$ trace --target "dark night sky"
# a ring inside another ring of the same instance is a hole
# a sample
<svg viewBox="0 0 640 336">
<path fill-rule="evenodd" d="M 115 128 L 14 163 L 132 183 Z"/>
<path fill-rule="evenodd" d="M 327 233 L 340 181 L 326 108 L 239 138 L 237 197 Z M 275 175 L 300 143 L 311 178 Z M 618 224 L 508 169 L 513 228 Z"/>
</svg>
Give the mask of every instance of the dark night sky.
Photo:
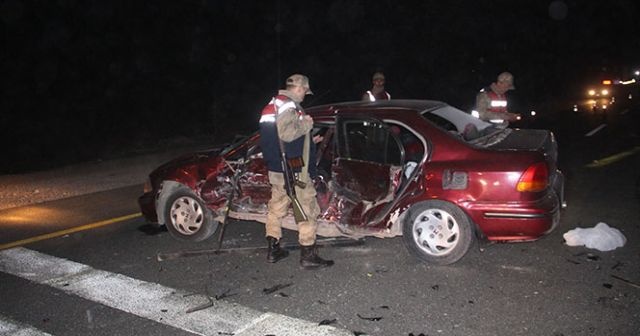
<svg viewBox="0 0 640 336">
<path fill-rule="evenodd" d="M 395 98 L 421 98 L 442 100 L 464 109 L 470 108 L 477 90 L 493 81 L 498 73 L 506 69 L 515 74 L 517 89 L 512 96 L 523 106 L 549 107 L 553 101 L 566 100 L 590 82 L 605 76 L 624 76 L 640 63 L 639 6 L 637 1 L 584 1 L 580 0 L 532 1 L 274 1 L 158 0 L 154 1 L 0 0 L 0 12 L 2 84 L 0 125 L 6 150 L 0 172 L 18 171 L 101 157 L 122 148 L 140 145 L 175 136 L 207 136 L 217 143 L 233 132 L 255 130 L 260 109 L 291 72 L 307 73 L 315 94 L 305 105 L 357 99 L 369 86 L 372 72 L 383 69 L 387 76 L 387 88 Z"/>
</svg>

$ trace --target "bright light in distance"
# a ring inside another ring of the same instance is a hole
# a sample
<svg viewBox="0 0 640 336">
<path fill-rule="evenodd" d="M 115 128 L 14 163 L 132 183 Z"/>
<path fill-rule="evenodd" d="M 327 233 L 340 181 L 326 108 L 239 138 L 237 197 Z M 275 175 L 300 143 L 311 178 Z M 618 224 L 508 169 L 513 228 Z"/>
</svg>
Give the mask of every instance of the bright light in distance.
<svg viewBox="0 0 640 336">
<path fill-rule="evenodd" d="M 603 80 L 602 83 L 604 85 L 611 85 L 612 83 L 612 81 L 610 80 Z"/>
<path fill-rule="evenodd" d="M 608 95 L 609 93 L 610 92 L 606 89 L 603 89 L 601 92 L 602 95 Z"/>
<path fill-rule="evenodd" d="M 588 95 L 590 96 L 594 96 L 596 93 L 596 91 L 592 89 L 588 91 Z"/>
<path fill-rule="evenodd" d="M 533 109 L 530 113 L 531 116 L 535 116 L 536 115 L 536 111 L 533 111 Z"/>
<path fill-rule="evenodd" d="M 576 105 L 573 106 L 573 111 L 576 112 L 578 112 L 578 106 Z"/>
<path fill-rule="evenodd" d="M 637 76 L 640 76 L 640 70 L 637 70 L 633 73 Z"/>
<path fill-rule="evenodd" d="M 635 83 L 637 81 L 634 79 L 630 79 L 632 80 L 622 81 L 621 80 L 620 84 L 625 85 L 627 85 Z"/>
</svg>

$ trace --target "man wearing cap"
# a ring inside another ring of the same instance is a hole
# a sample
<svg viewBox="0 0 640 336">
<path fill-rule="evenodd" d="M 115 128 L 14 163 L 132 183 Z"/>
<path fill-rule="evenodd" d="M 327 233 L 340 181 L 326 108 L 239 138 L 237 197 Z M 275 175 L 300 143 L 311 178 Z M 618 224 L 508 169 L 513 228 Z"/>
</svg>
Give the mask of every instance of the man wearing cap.
<svg viewBox="0 0 640 336">
<path fill-rule="evenodd" d="M 476 110 L 480 119 L 501 125 L 506 125 L 506 122 L 511 122 L 519 120 L 520 115 L 508 112 L 507 105 L 507 100 L 505 95 L 507 91 L 515 89 L 513 82 L 513 77 L 511 73 L 507 72 L 503 72 L 498 75 L 497 80 L 488 87 L 481 90 L 476 97 Z"/>
<path fill-rule="evenodd" d="M 268 205 L 268 212 L 265 227 L 268 246 L 267 257 L 267 262 L 274 263 L 288 256 L 288 252 L 280 247 L 280 239 L 282 235 L 281 220 L 287 215 L 291 201 L 286 192 L 281 159 L 281 144 L 284 149 L 287 161 L 297 161 L 303 163 L 297 167 L 292 167 L 300 184 L 295 186 L 296 196 L 309 220 L 297 223 L 299 235 L 298 239 L 301 249 L 300 264 L 303 269 L 314 269 L 333 265 L 333 261 L 323 259 L 318 256 L 315 244 L 317 225 L 317 219 L 320 209 L 316 199 L 316 191 L 314 187 L 313 180 L 317 175 L 315 164 L 315 145 L 310 135 L 313 127 L 313 120 L 310 116 L 305 114 L 300 104 L 307 94 L 312 94 L 307 76 L 295 73 L 286 79 L 286 90 L 279 90 L 278 94 L 263 108 L 260 123 L 261 145 L 264 159 L 268 169 L 268 175 L 271 186 L 272 195 Z"/>
<path fill-rule="evenodd" d="M 371 90 L 365 92 L 362 97 L 362 101 L 370 101 L 372 102 L 378 100 L 390 100 L 391 98 L 390 94 L 385 91 L 385 75 L 381 72 L 375 72 L 372 79 L 373 86 Z"/>
</svg>

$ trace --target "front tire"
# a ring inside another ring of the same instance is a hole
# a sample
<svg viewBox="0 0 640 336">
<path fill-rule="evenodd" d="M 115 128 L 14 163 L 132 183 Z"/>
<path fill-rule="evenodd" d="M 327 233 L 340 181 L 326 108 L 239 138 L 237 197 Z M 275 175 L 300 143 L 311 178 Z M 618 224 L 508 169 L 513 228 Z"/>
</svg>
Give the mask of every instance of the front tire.
<svg viewBox="0 0 640 336">
<path fill-rule="evenodd" d="M 205 206 L 203 201 L 190 189 L 186 187 L 180 187 L 167 197 L 164 209 L 165 224 L 170 234 L 176 238 L 188 241 L 202 241 L 210 237 L 216 230 L 219 223 L 212 218 L 211 211 Z"/>
<path fill-rule="evenodd" d="M 473 242 L 473 233 L 471 221 L 461 209 L 455 205 L 447 202 L 436 200 L 432 200 L 416 204 L 409 209 L 409 213 L 403 224 L 403 239 L 408 250 L 419 259 L 433 264 L 446 265 L 454 263 L 465 255 Z"/>
</svg>

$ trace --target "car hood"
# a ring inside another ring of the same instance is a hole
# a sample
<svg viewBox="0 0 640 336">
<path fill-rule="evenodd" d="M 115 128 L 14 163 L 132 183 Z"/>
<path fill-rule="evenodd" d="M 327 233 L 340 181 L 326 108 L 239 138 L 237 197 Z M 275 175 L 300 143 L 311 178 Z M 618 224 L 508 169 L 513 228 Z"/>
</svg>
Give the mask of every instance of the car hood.
<svg viewBox="0 0 640 336">
<path fill-rule="evenodd" d="M 168 171 L 172 171 L 179 168 L 196 164 L 209 160 L 209 159 L 220 155 L 222 148 L 214 148 L 212 149 L 204 150 L 186 154 L 179 157 L 171 160 L 163 164 L 156 169 L 152 174 L 156 175 L 160 174 L 161 175 Z"/>
</svg>

